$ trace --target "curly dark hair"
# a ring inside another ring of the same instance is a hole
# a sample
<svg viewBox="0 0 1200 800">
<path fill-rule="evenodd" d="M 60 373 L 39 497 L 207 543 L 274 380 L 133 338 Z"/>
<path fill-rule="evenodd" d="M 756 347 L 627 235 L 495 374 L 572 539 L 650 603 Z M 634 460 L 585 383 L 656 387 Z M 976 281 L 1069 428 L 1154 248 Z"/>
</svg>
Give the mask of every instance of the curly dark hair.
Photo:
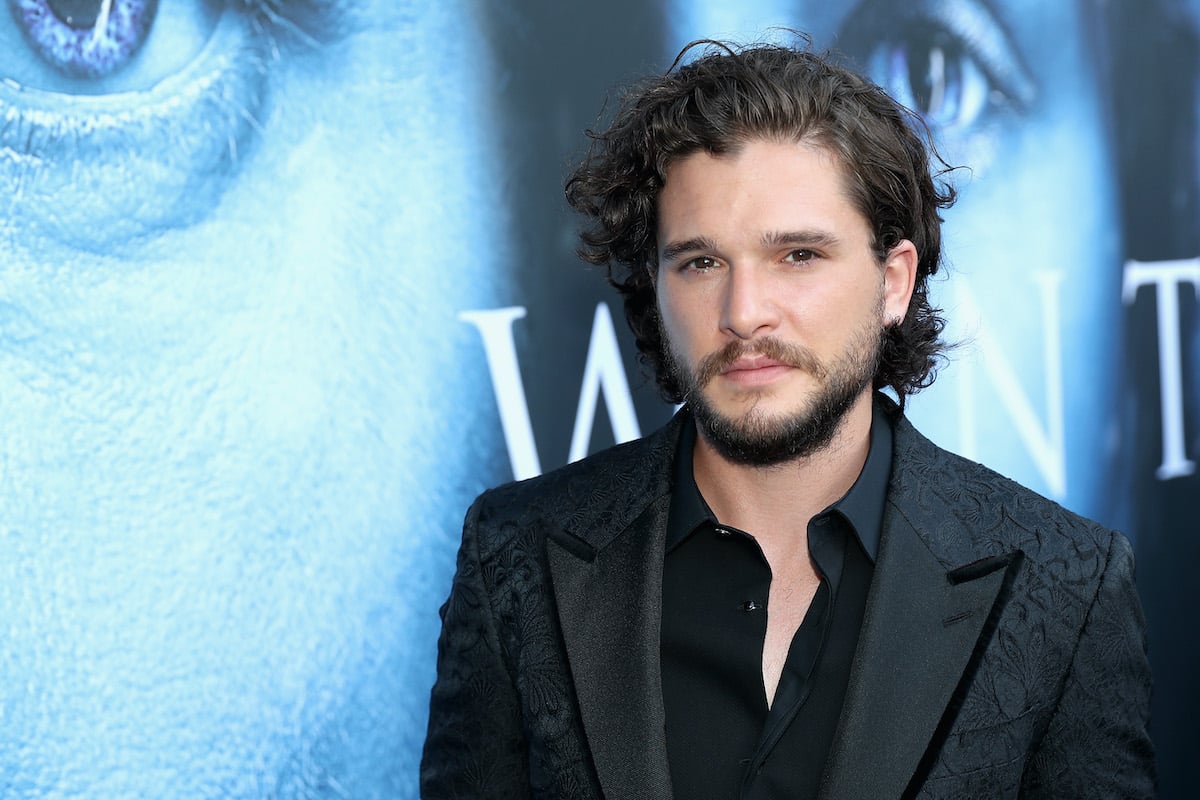
<svg viewBox="0 0 1200 800">
<path fill-rule="evenodd" d="M 607 266 L 609 281 L 624 295 L 625 313 L 644 363 L 650 364 L 663 395 L 674 403 L 682 399 L 661 331 L 653 278 L 657 265 L 657 202 L 670 166 L 678 159 L 699 151 L 718 156 L 735 150 L 746 141 L 759 138 L 800 140 L 829 149 L 844 169 L 849 196 L 871 226 L 875 256 L 881 264 L 890 250 L 904 238 L 913 241 L 919 256 L 914 290 L 904 322 L 886 327 L 874 388 L 892 387 L 903 406 L 906 396 L 932 384 L 946 343 L 939 338 L 945 323 L 927 296 L 928 278 L 937 272 L 941 259 L 940 211 L 954 204 L 955 190 L 931 175 L 931 155 L 947 171 L 922 120 L 871 82 L 805 47 L 762 45 L 742 48 L 704 39 L 685 46 L 670 70 L 628 90 L 607 130 L 588 133 L 592 145 L 565 185 L 568 204 L 590 220 L 581 236 L 580 257 L 593 264 Z M 701 56 L 684 64 L 685 58 L 699 48 Z"/>
</svg>

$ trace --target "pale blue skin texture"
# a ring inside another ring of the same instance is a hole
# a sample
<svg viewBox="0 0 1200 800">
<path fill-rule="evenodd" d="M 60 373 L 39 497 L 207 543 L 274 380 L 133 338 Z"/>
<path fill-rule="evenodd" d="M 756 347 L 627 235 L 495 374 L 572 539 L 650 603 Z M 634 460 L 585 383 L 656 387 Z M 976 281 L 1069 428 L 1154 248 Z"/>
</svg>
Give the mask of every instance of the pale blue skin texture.
<svg viewBox="0 0 1200 800">
<path fill-rule="evenodd" d="M 455 318 L 461 309 L 494 307 L 504 265 L 504 232 L 487 144 L 489 52 L 467 3 L 325 3 L 321 42 L 253 29 L 244 13 L 166 1 L 139 61 L 101 83 L 73 83 L 46 70 L 0 10 L 0 73 L 40 92 L 0 86 L 0 196 L 8 200 L 0 223 L 0 796 L 29 798 L 414 797 L 438 627 L 465 506 L 481 488 L 504 478 L 490 389 L 476 333 Z M 231 65 L 218 102 L 198 81 L 213 63 Z"/>
<path fill-rule="evenodd" d="M 967 166 L 949 179 L 961 192 L 959 202 L 945 214 L 943 249 L 948 269 L 932 281 L 934 303 L 946 309 L 948 340 L 961 343 L 933 387 L 911 398 L 908 412 L 920 429 L 944 446 L 982 462 L 1081 513 L 1117 524 L 1110 466 L 1120 440 L 1116 423 L 1121 354 L 1121 233 L 1117 215 L 1116 175 L 1103 88 L 1098 84 L 1096 56 L 1082 35 L 1087 4 L 1001 0 L 985 5 L 973 0 L 937 0 L 911 3 L 762 0 L 741 4 L 735 14 L 727 3 L 680 0 L 672 4 L 673 28 L 665 48 L 671 52 L 694 37 L 727 37 L 742 41 L 758 41 L 772 25 L 808 31 L 817 47 L 847 50 L 856 10 L 882 20 L 902 53 L 912 30 L 899 22 L 898 8 L 921 8 L 925 25 L 960 33 L 948 37 L 970 54 L 964 31 L 979 41 L 997 44 L 1025 66 L 1025 80 L 1003 83 L 981 68 L 967 79 L 979 99 L 973 110 L 928 117 L 940 150 L 950 164 Z M 995 384 L 997 350 L 1013 372 L 1016 392 L 1026 398 L 1039 436 L 1049 438 L 1051 406 L 1062 408 L 1062 452 L 1061 469 L 1048 468 L 1034 460 Z M 1037 276 L 1056 274 L 1059 285 L 1055 306 L 1061 343 L 1061 405 L 1049 402 L 1045 377 L 1047 337 Z M 884 38 L 852 54 L 871 77 L 904 102 L 909 82 L 886 68 Z M 975 317 L 959 292 L 967 288 L 980 312 Z M 1011 97 L 1025 93 L 1025 103 L 1015 104 Z"/>
</svg>

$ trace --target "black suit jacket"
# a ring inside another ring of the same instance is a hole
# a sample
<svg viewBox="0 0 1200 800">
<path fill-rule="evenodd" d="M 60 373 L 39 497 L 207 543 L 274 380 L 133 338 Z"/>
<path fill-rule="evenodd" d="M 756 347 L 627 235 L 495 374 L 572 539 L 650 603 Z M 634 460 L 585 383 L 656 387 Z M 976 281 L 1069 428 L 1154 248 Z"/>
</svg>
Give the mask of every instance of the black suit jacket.
<svg viewBox="0 0 1200 800">
<path fill-rule="evenodd" d="M 840 723 L 823 776 L 822 798 L 1140 798 L 1153 796 L 1153 753 L 1147 732 L 1150 686 L 1142 613 L 1133 585 L 1131 549 L 1124 537 L 1068 512 L 993 472 L 934 446 L 893 409 L 896 442 L 880 549 Z M 659 661 L 663 553 L 674 452 L 681 426 L 692 423 L 684 410 L 659 432 L 534 479 L 483 494 L 468 512 L 456 575 L 446 604 L 421 775 L 424 798 L 671 798 Z"/>
</svg>

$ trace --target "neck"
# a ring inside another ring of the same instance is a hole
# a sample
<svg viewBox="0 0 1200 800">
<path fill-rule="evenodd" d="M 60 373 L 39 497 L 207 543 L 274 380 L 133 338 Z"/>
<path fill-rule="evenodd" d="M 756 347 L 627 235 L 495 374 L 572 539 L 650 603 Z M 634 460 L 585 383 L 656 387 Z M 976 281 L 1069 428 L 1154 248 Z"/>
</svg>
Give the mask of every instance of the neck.
<svg viewBox="0 0 1200 800">
<path fill-rule="evenodd" d="M 846 414 L 829 444 L 812 454 L 770 466 L 754 466 L 729 461 L 714 449 L 701 432 L 697 437 L 693 463 L 697 486 L 710 507 L 722 522 L 759 535 L 778 533 L 789 537 L 793 533 L 803 534 L 811 517 L 842 497 L 854 483 L 864 466 L 869 450 L 872 403 L 872 391 L 867 387 Z"/>
</svg>

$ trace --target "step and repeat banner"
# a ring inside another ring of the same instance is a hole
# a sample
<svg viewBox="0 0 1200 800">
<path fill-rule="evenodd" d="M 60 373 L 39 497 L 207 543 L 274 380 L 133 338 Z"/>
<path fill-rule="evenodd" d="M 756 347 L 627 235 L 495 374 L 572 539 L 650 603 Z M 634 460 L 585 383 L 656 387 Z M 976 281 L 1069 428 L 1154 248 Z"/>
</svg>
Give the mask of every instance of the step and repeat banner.
<svg viewBox="0 0 1200 800">
<path fill-rule="evenodd" d="M 1200 591 L 1200 169 L 1200 2 L 965 0 L 554 2 L 550 0 L 4 0 L 0 32 L 0 796 L 26 798 L 413 798 L 439 625 L 466 505 L 485 487 L 537 474 L 658 427 L 671 413 L 637 363 L 616 295 L 574 256 L 576 223 L 562 200 L 562 181 L 622 84 L 665 68 L 691 38 L 794 41 L 793 28 L 862 70 L 926 118 L 962 198 L 946 215 L 948 269 L 935 288 L 958 346 L 933 387 L 910 401 L 910 417 L 934 439 L 1128 535 L 1134 543 L 1157 683 L 1153 723 L 1164 799 L 1194 796 L 1200 663 L 1194 624 Z"/>
</svg>

